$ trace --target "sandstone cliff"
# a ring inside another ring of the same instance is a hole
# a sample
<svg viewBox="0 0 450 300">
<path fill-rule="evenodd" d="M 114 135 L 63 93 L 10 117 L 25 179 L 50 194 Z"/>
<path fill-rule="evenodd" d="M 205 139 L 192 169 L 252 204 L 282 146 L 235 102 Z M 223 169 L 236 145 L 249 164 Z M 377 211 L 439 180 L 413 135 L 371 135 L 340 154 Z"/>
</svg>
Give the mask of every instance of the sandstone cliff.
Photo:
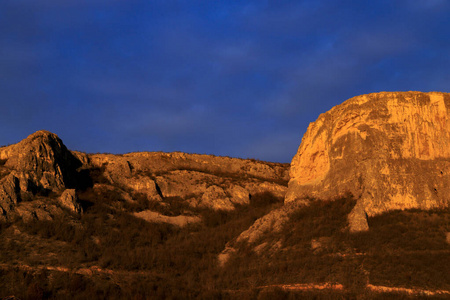
<svg viewBox="0 0 450 300">
<path fill-rule="evenodd" d="M 450 187 L 450 121 L 449 117 L 450 95 L 445 93 L 397 92 L 385 92 L 354 97 L 320 115 L 316 121 L 311 123 L 291 164 L 289 187 L 284 202 L 303 201 L 306 196 L 321 199 L 334 199 L 349 193 L 358 199 L 357 205 L 349 217 L 352 230 L 367 229 L 366 215 L 371 216 L 391 210 L 416 208 L 425 209 L 447 207 L 449 203 Z"/>
</svg>

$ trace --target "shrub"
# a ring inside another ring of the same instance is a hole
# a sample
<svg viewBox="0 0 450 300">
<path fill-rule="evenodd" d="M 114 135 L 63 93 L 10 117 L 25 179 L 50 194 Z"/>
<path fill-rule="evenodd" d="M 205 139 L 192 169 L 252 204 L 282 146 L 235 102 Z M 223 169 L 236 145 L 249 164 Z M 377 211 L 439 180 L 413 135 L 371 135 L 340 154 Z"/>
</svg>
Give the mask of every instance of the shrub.
<svg viewBox="0 0 450 300">
<path fill-rule="evenodd" d="M 104 173 L 106 169 L 106 165 L 101 166 L 103 167 L 97 168 L 93 168 L 89 170 L 89 175 L 92 180 L 93 183 L 106 184 L 110 184 L 109 180 L 105 177 Z"/>
<path fill-rule="evenodd" d="M 33 300 L 39 300 L 44 299 L 44 290 L 40 287 L 39 283 L 35 282 L 28 286 L 26 295 L 26 299 Z"/>
<path fill-rule="evenodd" d="M 255 207 L 258 206 L 266 206 L 274 204 L 279 204 L 284 202 L 284 198 L 275 196 L 274 194 L 268 191 L 264 191 L 266 192 L 261 192 L 250 195 L 250 202 L 251 206 Z"/>
<path fill-rule="evenodd" d="M 309 243 L 313 238 L 322 237 L 340 237 L 341 233 L 347 226 L 347 216 L 348 214 L 354 206 L 356 202 L 352 197 L 348 197 L 330 201 L 311 200 L 308 206 L 302 207 L 290 214 L 289 220 L 284 226 L 282 233 L 285 239 L 285 246 L 292 246 L 304 243 Z"/>
</svg>

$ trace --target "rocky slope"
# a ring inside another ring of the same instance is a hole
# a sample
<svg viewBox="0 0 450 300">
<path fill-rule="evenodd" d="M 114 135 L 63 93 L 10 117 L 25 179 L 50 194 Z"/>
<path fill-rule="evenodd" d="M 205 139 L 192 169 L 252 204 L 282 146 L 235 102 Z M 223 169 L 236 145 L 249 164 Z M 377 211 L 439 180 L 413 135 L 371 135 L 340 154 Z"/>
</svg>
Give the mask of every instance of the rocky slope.
<svg viewBox="0 0 450 300">
<path fill-rule="evenodd" d="M 268 192 L 279 198 L 284 198 L 288 177 L 288 165 L 216 156 L 180 153 L 143 152 L 122 155 L 102 154 L 90 154 L 69 151 L 55 134 L 45 131 L 38 131 L 19 143 L 0 148 L 0 219 L 11 220 L 18 217 L 28 220 L 35 219 L 50 219 L 63 213 L 63 208 L 79 214 L 83 208 L 77 197 L 78 193 L 89 190 L 99 195 L 110 195 L 119 202 L 115 205 L 121 206 L 124 201 L 135 205 L 138 199 L 144 198 L 144 202 L 158 202 L 160 207 L 169 206 L 165 211 L 170 211 L 170 203 L 183 202 L 187 208 L 192 208 L 233 211 L 236 206 L 248 205 L 252 196 L 259 193 Z M 147 220 L 157 212 L 141 214 L 134 214 Z M 169 220 L 157 214 L 154 220 Z M 186 218 L 196 220 L 199 218 Z"/>
<path fill-rule="evenodd" d="M 68 150 L 57 136 L 47 131 L 36 132 L 17 144 L 0 148 L 0 298 L 14 296 L 23 299 L 132 299 L 202 299 L 319 298 L 372 299 L 382 299 L 388 292 L 394 300 L 406 294 L 446 296 L 450 295 L 449 262 L 450 216 L 446 195 L 448 187 L 448 130 L 446 117 L 450 96 L 440 93 L 410 93 L 372 94 L 353 98 L 322 115 L 310 126 L 294 159 L 290 178 L 289 165 L 208 155 L 152 152 L 131 153 L 122 155 L 90 154 Z"/>
<path fill-rule="evenodd" d="M 427 209 L 447 207 L 449 203 L 450 187 L 450 121 L 449 117 L 450 95 L 445 93 L 397 92 L 385 92 L 354 97 L 320 115 L 316 121 L 311 123 L 291 164 L 289 188 L 284 202 L 304 202 L 307 196 L 327 200 L 351 194 L 359 201 L 349 216 L 351 230 L 364 230 L 368 228 L 366 217 L 397 209 Z"/>
</svg>

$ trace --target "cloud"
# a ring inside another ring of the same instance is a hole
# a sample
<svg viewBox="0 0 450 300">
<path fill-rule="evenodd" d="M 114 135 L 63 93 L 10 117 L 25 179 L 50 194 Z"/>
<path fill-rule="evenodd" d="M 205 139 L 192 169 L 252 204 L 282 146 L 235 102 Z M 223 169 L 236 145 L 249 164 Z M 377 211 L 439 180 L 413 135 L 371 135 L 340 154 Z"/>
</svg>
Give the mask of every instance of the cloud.
<svg viewBox="0 0 450 300">
<path fill-rule="evenodd" d="M 127 1 L 123 0 L 60 1 L 0 0 L 0 102 L 3 108 L 0 123 L 5 137 L 18 139 L 42 127 L 56 131 L 68 139 L 67 143 L 82 150 L 120 152 L 143 150 L 185 151 L 289 161 L 300 143 L 301 134 L 318 115 L 346 99 L 358 94 L 386 90 L 448 90 L 450 59 L 448 4 L 442 1 L 378 1 L 366 2 L 321 0 L 317 1 L 268 1 L 220 2 Z"/>
</svg>

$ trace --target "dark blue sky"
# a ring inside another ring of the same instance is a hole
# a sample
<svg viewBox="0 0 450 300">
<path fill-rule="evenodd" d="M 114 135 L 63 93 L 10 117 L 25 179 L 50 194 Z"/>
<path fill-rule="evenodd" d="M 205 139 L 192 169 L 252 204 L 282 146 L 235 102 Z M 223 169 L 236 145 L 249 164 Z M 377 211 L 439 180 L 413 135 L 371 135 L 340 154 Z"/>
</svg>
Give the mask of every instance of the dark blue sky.
<svg viewBox="0 0 450 300">
<path fill-rule="evenodd" d="M 58 134 L 69 148 L 89 152 L 176 151 L 211 154 L 285 162 L 290 162 L 309 123 L 315 120 L 319 114 L 353 96 L 372 92 L 413 90 L 450 92 L 450 0 L 327 1 L 208 1 L 58 0 L 0 0 L 0 144 L 15 143 L 37 130 L 46 129 Z"/>
</svg>

